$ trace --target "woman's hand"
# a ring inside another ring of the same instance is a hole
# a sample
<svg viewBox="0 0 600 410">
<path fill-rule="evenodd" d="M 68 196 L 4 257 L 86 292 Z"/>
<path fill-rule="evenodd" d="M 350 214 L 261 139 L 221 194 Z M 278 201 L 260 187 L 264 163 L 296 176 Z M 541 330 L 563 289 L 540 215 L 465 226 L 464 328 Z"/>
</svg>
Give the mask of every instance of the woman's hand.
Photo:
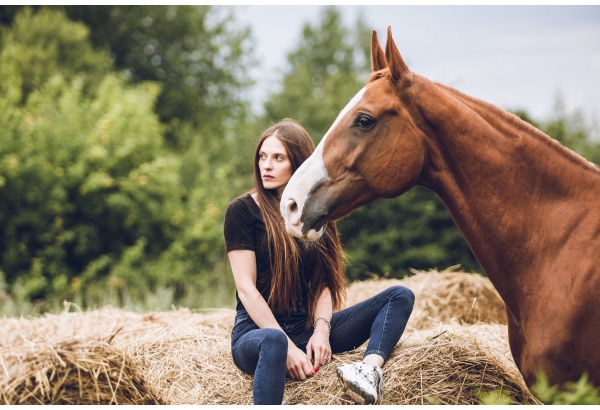
<svg viewBox="0 0 600 410">
<path fill-rule="evenodd" d="M 292 343 L 290 341 L 288 344 L 288 353 L 287 357 L 286 364 L 287 373 L 293 378 L 299 380 L 304 380 L 314 374 L 312 365 L 306 353 L 305 353 Z"/>
<path fill-rule="evenodd" d="M 332 353 L 329 338 L 329 329 L 327 325 L 324 321 L 318 321 L 315 331 L 309 340 L 306 349 L 308 358 L 311 359 L 314 353 L 314 368 L 318 369 L 322 364 L 326 364 L 330 362 Z"/>
</svg>

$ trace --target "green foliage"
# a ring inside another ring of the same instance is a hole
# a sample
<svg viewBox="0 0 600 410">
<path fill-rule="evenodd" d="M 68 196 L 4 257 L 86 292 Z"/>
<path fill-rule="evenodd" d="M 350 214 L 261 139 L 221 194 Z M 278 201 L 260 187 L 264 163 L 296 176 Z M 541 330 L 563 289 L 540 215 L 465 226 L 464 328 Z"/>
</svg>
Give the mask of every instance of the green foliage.
<svg viewBox="0 0 600 410">
<path fill-rule="evenodd" d="M 500 390 L 495 390 L 497 391 L 487 392 L 480 395 L 480 404 L 487 405 L 509 405 L 514 403 L 514 401 L 509 395 L 505 393 Z"/>
<path fill-rule="evenodd" d="M 581 405 L 600 404 L 600 388 L 594 387 L 585 373 L 577 382 L 566 382 L 563 387 L 549 385 L 547 378 L 544 374 L 538 374 L 538 381 L 531 389 L 532 393 L 545 404 L 566 405 Z"/>
<path fill-rule="evenodd" d="M 586 373 L 576 382 L 568 382 L 561 386 L 550 386 L 547 378 L 543 373 L 539 373 L 537 383 L 529 388 L 534 396 L 544 404 L 551 405 L 596 405 L 600 404 L 600 388 L 595 387 L 589 380 Z M 495 391 L 481 395 L 481 404 L 494 405 L 514 404 L 514 400 L 505 393 L 501 391 Z"/>
<path fill-rule="evenodd" d="M 87 5 L 83 6 L 63 6 L 68 16 L 74 20 L 84 22 L 91 30 L 91 41 L 95 47 L 109 50 L 114 59 L 115 66 L 132 82 L 157 81 L 163 85 L 157 101 L 156 110 L 162 122 L 170 124 L 166 136 L 170 145 L 181 151 L 187 150 L 191 142 L 183 139 L 177 128 L 183 123 L 191 123 L 198 132 L 196 136 L 208 140 L 204 135 L 207 131 L 213 138 L 226 132 L 226 124 L 233 118 L 244 116 L 248 105 L 243 98 L 244 92 L 252 83 L 248 75 L 248 68 L 256 62 L 252 59 L 249 29 L 235 22 L 226 8 L 209 6 L 144 5 L 132 6 Z"/>
<path fill-rule="evenodd" d="M 27 8 L 14 15 L 13 27 L 3 27 L 0 71 L 4 74 L 0 79 L 0 119 L 5 126 L 0 130 L 0 233 L 4 239 L 0 246 L 0 266 L 2 270 L 0 301 L 4 311 L 26 313 L 59 308 L 63 299 L 73 300 L 82 307 L 109 304 L 139 309 L 183 303 L 196 307 L 233 305 L 233 280 L 228 280 L 222 232 L 223 213 L 229 201 L 247 187 L 247 174 L 239 174 L 240 155 L 233 156 L 243 144 L 249 144 L 249 131 L 243 124 L 246 118 L 235 91 L 239 78 L 230 84 L 211 71 L 222 71 L 228 76 L 237 75 L 232 66 L 216 68 L 244 50 L 222 46 L 228 35 L 223 22 L 213 21 L 212 41 L 201 46 L 214 48 L 212 55 L 201 54 L 203 73 L 233 94 L 231 99 L 220 99 L 218 93 L 209 97 L 218 99 L 219 107 L 205 110 L 206 115 L 222 110 L 221 117 L 207 118 L 200 127 L 194 121 L 174 123 L 177 118 L 167 118 L 168 127 L 161 125 L 154 111 L 162 90 L 155 84 L 142 82 L 132 88 L 122 76 L 110 74 L 106 64 L 94 72 L 83 68 L 87 61 L 108 60 L 104 51 L 95 51 L 89 43 L 85 26 L 68 20 L 61 11 L 40 8 L 36 14 Z M 206 7 L 174 10 L 188 22 L 184 29 L 205 30 L 203 19 L 212 15 Z M 166 132 L 175 132 L 188 148 L 181 154 L 171 153 L 164 144 Z M 226 104 L 242 115 L 239 122 L 223 121 Z M 80 53 L 81 62 L 66 58 L 61 51 L 65 44 Z M 139 13 L 154 12 L 173 13 L 173 8 L 139 8 Z M 42 53 L 36 35 L 56 44 Z M 22 70 L 15 61 L 41 65 L 37 71 Z M 28 25 L 37 27 L 29 37 L 14 34 Z M 191 34 L 186 44 L 196 47 L 205 41 Z M 130 21 L 136 20 L 132 8 L 126 8 Z"/>
<path fill-rule="evenodd" d="M 131 259 L 142 259 L 143 251 L 153 254 L 164 250 L 181 229 L 176 216 L 182 213 L 182 190 L 178 180 L 179 160 L 162 152 L 162 129 L 153 109 L 160 87 L 149 83 L 130 88 L 114 75 L 109 74 L 96 84 L 97 72 L 85 73 L 86 62 L 103 60 L 102 53 L 95 55 L 85 37 L 86 30 L 82 25 L 70 22 L 58 12 L 43 10 L 34 15 L 26 8 L 14 21 L 14 30 L 5 31 L 3 36 L 2 63 L 13 60 L 43 65 L 44 70 L 30 71 L 20 69 L 0 78 L 3 89 L 15 89 L 15 84 L 31 84 L 23 88 L 22 105 L 14 97 L 18 91 L 0 97 L 3 126 L 0 131 L 0 230 L 3 240 L 0 246 L 0 259 L 6 285 L 21 289 L 27 299 L 67 298 L 88 287 L 104 292 L 96 285 L 111 274 L 115 279 L 125 275 L 124 271 L 133 265 Z M 82 54 L 70 56 L 60 51 L 65 44 Z M 59 63 L 72 65 L 78 75 L 60 67 Z M 30 27 L 29 37 L 18 35 L 25 27 Z"/>
<path fill-rule="evenodd" d="M 455 265 L 460 265 L 469 271 L 482 272 L 476 260 L 440 199 L 432 192 L 419 187 L 415 187 L 400 197 L 392 199 L 380 199 L 359 209 L 339 223 L 344 247 L 348 260 L 347 274 L 350 280 L 362 280 L 382 274 L 389 277 L 403 277 L 408 275 L 410 268 L 427 270 L 433 268 L 443 269 Z"/>
<path fill-rule="evenodd" d="M 81 81 L 76 79 L 69 83 L 58 75 L 31 95 L 23 107 L 15 108 L 7 117 L 6 125 L 0 132 L 0 173 L 4 176 L 0 190 L 0 230 L 4 239 L 0 248 L 2 265 L 8 284 L 20 281 L 31 299 L 44 298 L 55 292 L 66 298 L 75 290 L 107 275 L 117 260 L 146 238 L 151 239 L 143 248 L 151 253 L 161 252 L 180 231 L 176 218 L 181 211 L 182 190 L 178 182 L 178 158 L 161 155 L 161 127 L 153 111 L 153 104 L 159 88 L 148 83 L 135 88 L 125 88 L 121 80 L 109 75 L 100 83 L 94 96 L 89 98 L 83 95 Z"/>
<path fill-rule="evenodd" d="M 83 87 L 86 88 L 96 83 L 109 72 L 111 65 L 107 54 L 94 51 L 87 40 L 89 30 L 85 25 L 69 21 L 62 13 L 50 10 L 43 10 L 35 14 L 28 8 L 24 8 L 21 13 L 16 16 L 10 29 L 2 28 L 2 49 L 0 53 L 0 77 L 10 77 L 15 86 L 19 85 L 20 89 L 12 87 L 12 101 L 18 95 L 22 104 L 32 92 L 44 84 L 55 75 L 60 74 L 66 78 L 85 73 Z"/>
</svg>

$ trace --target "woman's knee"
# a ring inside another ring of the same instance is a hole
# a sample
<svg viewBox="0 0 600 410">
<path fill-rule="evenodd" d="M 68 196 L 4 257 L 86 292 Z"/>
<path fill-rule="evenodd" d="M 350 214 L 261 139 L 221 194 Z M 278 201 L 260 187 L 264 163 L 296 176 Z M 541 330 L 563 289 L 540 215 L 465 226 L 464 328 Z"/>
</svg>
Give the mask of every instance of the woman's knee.
<svg viewBox="0 0 600 410">
<path fill-rule="evenodd" d="M 262 329 L 263 337 L 261 345 L 261 349 L 267 349 L 273 354 L 278 353 L 287 355 L 288 341 L 286 336 L 284 332 L 278 329 L 266 328 Z"/>
<path fill-rule="evenodd" d="M 408 305 L 413 306 L 415 301 L 415 296 L 413 291 L 408 288 L 404 286 L 398 285 L 394 285 L 386 290 L 391 293 L 391 298 L 396 299 L 401 299 L 404 304 Z"/>
</svg>

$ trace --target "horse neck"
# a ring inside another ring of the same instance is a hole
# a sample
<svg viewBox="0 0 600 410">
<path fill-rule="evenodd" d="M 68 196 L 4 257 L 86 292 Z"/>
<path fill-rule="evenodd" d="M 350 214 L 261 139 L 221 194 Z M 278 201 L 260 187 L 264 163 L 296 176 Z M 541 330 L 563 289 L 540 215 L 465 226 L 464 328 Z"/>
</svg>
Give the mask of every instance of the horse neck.
<svg viewBox="0 0 600 410">
<path fill-rule="evenodd" d="M 576 223 L 581 216 L 565 214 L 562 204 L 571 203 L 580 199 L 586 204 L 595 203 L 600 195 L 600 172 L 593 165 L 516 117 L 482 101 L 476 100 L 451 89 L 439 87 L 433 96 L 438 102 L 432 110 L 421 109 L 429 129 L 429 162 L 423 176 L 422 185 L 436 192 L 441 198 L 485 271 L 501 293 L 509 274 L 539 269 L 541 261 L 535 260 L 541 252 L 532 251 L 532 233 L 535 233 L 536 250 L 540 247 L 552 248 L 552 242 L 564 240 L 565 234 L 560 232 L 561 227 Z"/>
</svg>

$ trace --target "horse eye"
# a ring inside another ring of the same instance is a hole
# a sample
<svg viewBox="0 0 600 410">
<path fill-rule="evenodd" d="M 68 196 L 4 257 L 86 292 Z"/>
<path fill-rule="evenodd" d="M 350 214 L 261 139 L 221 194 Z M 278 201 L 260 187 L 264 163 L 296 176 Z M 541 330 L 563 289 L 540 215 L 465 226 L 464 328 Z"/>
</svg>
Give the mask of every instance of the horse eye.
<svg viewBox="0 0 600 410">
<path fill-rule="evenodd" d="M 367 129 L 373 126 L 375 122 L 373 119 L 365 116 L 359 116 L 355 121 L 354 125 L 360 127 L 364 129 Z"/>
</svg>

